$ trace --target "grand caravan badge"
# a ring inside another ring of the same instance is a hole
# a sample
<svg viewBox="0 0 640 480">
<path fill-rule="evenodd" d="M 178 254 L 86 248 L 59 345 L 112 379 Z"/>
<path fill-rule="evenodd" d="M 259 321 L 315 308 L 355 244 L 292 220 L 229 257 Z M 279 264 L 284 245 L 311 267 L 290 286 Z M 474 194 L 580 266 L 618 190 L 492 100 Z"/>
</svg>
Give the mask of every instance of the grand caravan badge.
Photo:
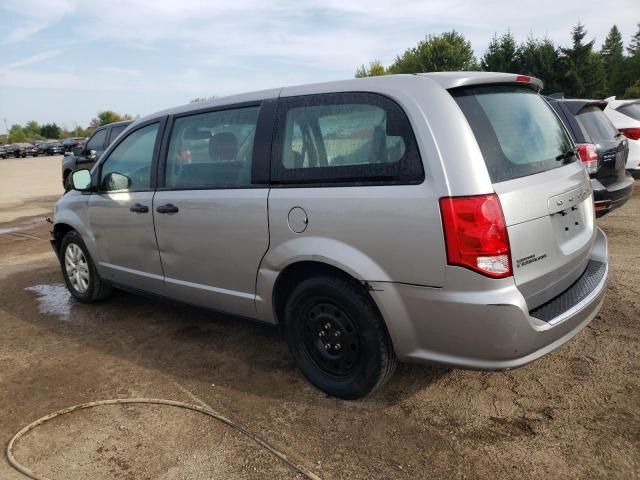
<svg viewBox="0 0 640 480">
<path fill-rule="evenodd" d="M 533 263 L 540 261 L 547 257 L 547 253 L 544 253 L 539 255 L 533 254 L 516 260 L 516 264 L 517 268 L 521 268 L 530 264 Z"/>
</svg>

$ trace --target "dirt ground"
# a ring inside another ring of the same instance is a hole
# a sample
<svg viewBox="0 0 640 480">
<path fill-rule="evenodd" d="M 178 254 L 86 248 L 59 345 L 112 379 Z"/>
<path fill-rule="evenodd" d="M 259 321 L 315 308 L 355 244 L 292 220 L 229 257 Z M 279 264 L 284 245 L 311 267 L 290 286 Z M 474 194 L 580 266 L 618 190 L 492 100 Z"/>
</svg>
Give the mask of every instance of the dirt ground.
<svg viewBox="0 0 640 480">
<path fill-rule="evenodd" d="M 329 398 L 308 384 L 293 363 L 276 330 L 234 318 L 121 293 L 98 305 L 80 305 L 69 298 L 48 240 L 48 226 L 42 218 L 51 211 L 50 195 L 59 187 L 59 158 L 30 161 L 26 174 L 47 176 L 48 188 L 42 199 L 20 189 L 23 181 L 2 184 L 0 214 L 11 221 L 0 225 L 0 230 L 21 225 L 25 228 L 0 234 L 0 437 L 4 445 L 15 432 L 38 417 L 75 404 L 108 398 L 153 397 L 206 405 L 239 423 L 324 479 L 543 479 L 640 478 L 640 181 L 633 198 L 624 208 L 598 221 L 609 237 L 613 273 L 603 310 L 587 329 L 563 347 L 531 365 L 510 372 L 492 373 L 403 365 L 388 385 L 364 400 L 352 402 Z M 275 479 L 300 478 L 281 461 L 229 428 L 201 414 L 163 406 L 111 406 L 64 415 L 24 436 L 14 451 L 21 463 L 54 480 L 99 479 Z M 9 480 L 25 478 L 1 459 L 0 478 Z M 0 179 L 6 175 L 7 164 L 0 159 Z"/>
</svg>

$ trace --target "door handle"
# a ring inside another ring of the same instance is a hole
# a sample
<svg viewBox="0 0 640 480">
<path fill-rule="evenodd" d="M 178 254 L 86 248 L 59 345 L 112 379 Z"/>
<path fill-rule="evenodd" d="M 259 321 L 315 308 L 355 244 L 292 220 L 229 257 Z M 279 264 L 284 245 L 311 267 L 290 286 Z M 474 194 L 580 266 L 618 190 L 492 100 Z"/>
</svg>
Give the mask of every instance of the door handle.
<svg viewBox="0 0 640 480">
<path fill-rule="evenodd" d="M 156 209 L 157 212 L 163 214 L 169 214 L 176 213 L 180 210 L 179 209 L 178 207 L 170 203 L 165 205 L 159 206 Z"/>
<path fill-rule="evenodd" d="M 129 208 L 131 212 L 140 213 L 147 213 L 149 210 L 148 206 L 143 205 L 139 203 L 137 203 Z"/>
</svg>

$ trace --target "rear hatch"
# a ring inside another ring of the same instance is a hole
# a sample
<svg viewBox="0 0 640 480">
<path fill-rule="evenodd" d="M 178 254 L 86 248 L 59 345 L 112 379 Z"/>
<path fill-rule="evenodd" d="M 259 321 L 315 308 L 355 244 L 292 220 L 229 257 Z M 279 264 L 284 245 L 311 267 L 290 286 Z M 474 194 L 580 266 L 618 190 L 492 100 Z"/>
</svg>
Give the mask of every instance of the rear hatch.
<svg viewBox="0 0 640 480">
<path fill-rule="evenodd" d="M 555 297 L 571 286 L 582 274 L 586 268 L 596 233 L 591 185 L 586 171 L 575 155 L 575 146 L 560 119 L 543 98 L 533 90 L 524 86 L 494 84 L 450 90 L 473 131 L 485 161 L 495 191 L 499 196 L 507 226 L 515 282 L 531 310 Z"/>
<path fill-rule="evenodd" d="M 628 143 L 624 136 L 620 133 L 602 111 L 606 106 L 606 102 L 595 102 L 586 105 L 576 112 L 576 119 L 585 137 L 598 147 L 599 168 L 595 176 L 605 187 L 625 180 L 625 166 L 628 153 Z"/>
</svg>

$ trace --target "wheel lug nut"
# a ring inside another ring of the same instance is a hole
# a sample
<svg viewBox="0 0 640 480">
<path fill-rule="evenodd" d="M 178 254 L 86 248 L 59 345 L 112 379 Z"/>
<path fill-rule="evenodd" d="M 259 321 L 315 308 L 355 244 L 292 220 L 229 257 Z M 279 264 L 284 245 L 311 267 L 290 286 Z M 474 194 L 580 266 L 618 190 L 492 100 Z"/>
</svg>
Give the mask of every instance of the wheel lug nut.
<svg viewBox="0 0 640 480">
<path fill-rule="evenodd" d="M 325 331 L 323 330 L 319 332 L 318 335 L 320 337 L 324 337 L 325 335 Z"/>
<path fill-rule="evenodd" d="M 326 323 L 324 326 L 325 329 L 329 329 L 331 328 L 331 324 L 330 323 Z"/>
<path fill-rule="evenodd" d="M 331 348 L 331 344 L 328 343 L 324 345 L 325 349 L 328 350 Z"/>
<path fill-rule="evenodd" d="M 335 337 L 339 337 L 340 336 L 340 332 L 339 331 L 335 331 L 334 334 Z"/>
<path fill-rule="evenodd" d="M 340 350 L 341 349 L 341 345 L 342 344 L 339 343 L 335 344 L 334 348 L 337 350 Z"/>
</svg>

